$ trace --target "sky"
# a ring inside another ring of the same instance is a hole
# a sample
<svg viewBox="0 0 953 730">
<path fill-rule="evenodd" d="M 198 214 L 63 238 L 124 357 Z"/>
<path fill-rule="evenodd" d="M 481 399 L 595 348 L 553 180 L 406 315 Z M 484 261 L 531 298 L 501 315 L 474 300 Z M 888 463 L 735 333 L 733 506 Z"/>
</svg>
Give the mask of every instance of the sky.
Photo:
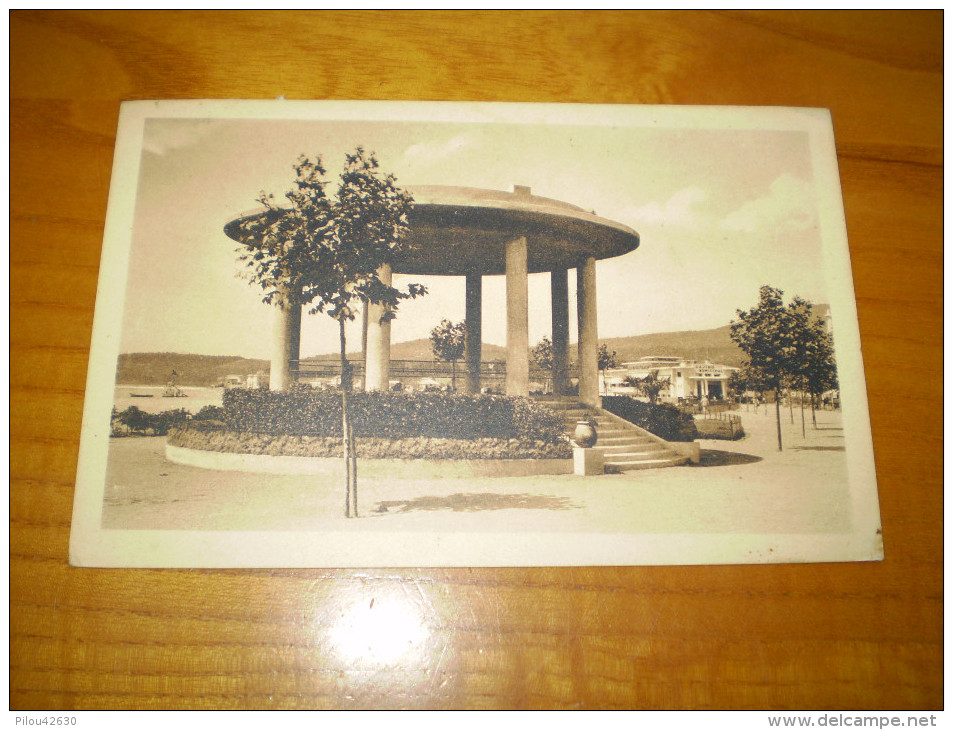
<svg viewBox="0 0 953 730">
<path fill-rule="evenodd" d="M 146 118 L 143 134 L 120 344 L 121 352 L 175 352 L 269 358 L 273 309 L 261 303 L 261 292 L 239 277 L 234 243 L 222 232 L 226 222 L 255 207 L 262 190 L 280 196 L 290 188 L 298 155 L 320 156 L 332 180 L 342 168 L 345 153 L 360 145 L 376 153 L 383 171 L 395 173 L 399 185 L 453 185 L 507 190 L 525 184 L 534 194 L 566 201 L 637 230 L 642 241 L 637 251 L 596 264 L 599 339 L 668 331 L 705 329 L 727 325 L 738 310 L 756 305 L 760 285 L 769 284 L 818 303 L 829 302 L 818 213 L 818 189 L 807 132 L 744 128 L 689 128 L 648 125 L 561 124 L 208 118 Z M 441 319 L 464 319 L 464 280 L 459 277 L 394 277 L 395 287 L 418 281 L 430 290 L 425 298 L 402 304 L 392 328 L 393 342 L 425 338 Z M 504 279 L 484 277 L 483 341 L 505 345 Z M 337 324 L 324 314 L 303 317 L 301 352 L 303 357 L 337 351 Z M 550 335 L 549 276 L 530 275 L 530 344 Z M 349 349 L 359 349 L 358 323 L 348 330 Z M 570 312 L 574 311 L 574 276 L 570 276 Z"/>
</svg>

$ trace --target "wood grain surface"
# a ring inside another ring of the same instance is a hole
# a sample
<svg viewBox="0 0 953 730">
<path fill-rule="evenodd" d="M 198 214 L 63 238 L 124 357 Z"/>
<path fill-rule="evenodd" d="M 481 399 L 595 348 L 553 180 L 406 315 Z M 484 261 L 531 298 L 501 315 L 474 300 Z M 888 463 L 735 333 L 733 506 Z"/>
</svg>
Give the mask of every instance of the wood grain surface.
<svg viewBox="0 0 953 730">
<path fill-rule="evenodd" d="M 942 709 L 942 12 L 14 12 L 10 14 L 11 164 L 10 704 L 13 709 L 170 708 L 485 708 Z M 868 383 L 886 552 L 883 563 L 641 568 L 205 571 L 72 569 L 66 561 L 86 370 L 119 101 L 160 98 L 286 98 L 778 105 L 829 107 L 833 112 Z M 356 661 L 333 650 L 326 630 L 349 606 L 373 600 L 399 602 L 414 612 L 425 637 L 397 662 Z"/>
</svg>

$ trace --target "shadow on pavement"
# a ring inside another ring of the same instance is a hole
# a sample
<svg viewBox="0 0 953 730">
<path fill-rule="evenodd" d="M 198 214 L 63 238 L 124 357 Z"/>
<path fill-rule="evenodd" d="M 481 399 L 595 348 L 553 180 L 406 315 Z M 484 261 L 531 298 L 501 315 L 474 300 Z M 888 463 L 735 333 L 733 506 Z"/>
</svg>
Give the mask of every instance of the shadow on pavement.
<svg viewBox="0 0 953 730">
<path fill-rule="evenodd" d="M 569 498 L 526 494 L 464 493 L 444 496 L 425 496 L 407 500 L 396 500 L 379 502 L 375 511 L 379 513 L 393 511 L 397 512 L 446 510 L 471 512 L 475 511 L 509 509 L 533 509 L 558 510 L 579 509 L 572 504 Z"/>
<path fill-rule="evenodd" d="M 701 449 L 700 462 L 694 466 L 703 467 L 728 466 L 748 464 L 756 463 L 762 461 L 762 457 L 747 454 L 716 450 Z"/>
</svg>

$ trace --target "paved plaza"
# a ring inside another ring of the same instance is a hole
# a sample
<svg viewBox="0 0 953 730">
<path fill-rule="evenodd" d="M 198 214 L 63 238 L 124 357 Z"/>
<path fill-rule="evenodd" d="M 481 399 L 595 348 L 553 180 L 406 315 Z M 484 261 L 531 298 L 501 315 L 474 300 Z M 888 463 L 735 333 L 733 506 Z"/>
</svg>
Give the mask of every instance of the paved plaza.
<svg viewBox="0 0 953 730">
<path fill-rule="evenodd" d="M 280 476 L 209 470 L 175 464 L 165 459 L 165 438 L 112 438 L 103 510 L 103 526 L 108 529 L 411 531 L 663 533 L 835 533 L 849 530 L 850 508 L 841 413 L 818 411 L 818 429 L 814 429 L 806 412 L 806 435 L 802 437 L 799 412 L 781 411 L 785 450 L 778 453 L 773 409 L 739 412 L 748 436 L 736 442 L 701 440 L 702 464 L 595 477 L 553 476 L 449 479 L 428 477 L 425 463 L 418 479 L 360 479 L 360 519 L 344 519 L 344 481 L 310 476 Z"/>
</svg>

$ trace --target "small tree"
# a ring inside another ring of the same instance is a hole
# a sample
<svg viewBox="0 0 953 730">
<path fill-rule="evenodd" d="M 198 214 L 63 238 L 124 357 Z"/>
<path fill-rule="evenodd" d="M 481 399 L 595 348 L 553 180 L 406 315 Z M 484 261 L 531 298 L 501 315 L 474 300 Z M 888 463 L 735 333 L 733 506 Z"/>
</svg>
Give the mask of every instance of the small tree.
<svg viewBox="0 0 953 730">
<path fill-rule="evenodd" d="M 538 368 L 549 373 L 550 381 L 552 378 L 552 372 L 554 365 L 554 351 L 552 342 L 548 337 L 544 336 L 532 349 L 531 354 L 533 361 Z"/>
<path fill-rule="evenodd" d="M 741 393 L 752 392 L 757 393 L 761 401 L 763 401 L 766 388 L 764 375 L 751 366 L 750 363 L 746 363 L 739 370 L 732 372 L 729 378 L 729 386 L 736 394 Z"/>
<path fill-rule="evenodd" d="M 783 450 L 780 419 L 780 394 L 787 378 L 797 371 L 795 356 L 795 324 L 792 317 L 792 310 L 783 305 L 783 291 L 767 286 L 762 286 L 759 293 L 759 304 L 747 311 L 737 310 L 738 320 L 731 322 L 731 339 L 748 355 L 748 365 L 759 374 L 766 390 L 773 390 L 775 394 L 778 450 Z"/>
<path fill-rule="evenodd" d="M 459 322 L 455 324 L 446 319 L 442 319 L 439 325 L 432 330 L 430 334 L 431 349 L 436 359 L 452 363 L 452 390 L 456 391 L 456 362 L 464 356 L 466 327 L 465 322 Z"/>
<path fill-rule="evenodd" d="M 656 404 L 660 393 L 668 388 L 670 384 L 670 378 L 658 378 L 659 370 L 651 370 L 649 374 L 642 378 L 627 376 L 625 380 L 626 385 L 636 388 L 640 392 L 647 396 L 651 404 Z"/>
<path fill-rule="evenodd" d="M 797 328 L 795 337 L 796 367 L 796 376 L 801 390 L 809 393 L 813 424 L 816 429 L 815 399 L 820 397 L 826 391 L 837 387 L 838 382 L 833 340 L 823 319 L 816 314 L 810 302 L 795 298 L 790 306 L 796 313 Z M 803 398 L 802 400 L 802 431 L 803 429 Z"/>
<path fill-rule="evenodd" d="M 802 431 L 802 438 L 805 434 L 804 411 L 803 395 L 806 389 L 806 373 L 808 352 L 815 337 L 814 324 L 816 319 L 813 315 L 813 305 L 799 297 L 795 296 L 788 306 L 789 325 L 791 329 L 791 350 L 789 354 L 789 364 L 787 381 L 789 385 L 789 407 L 793 421 L 793 390 L 797 390 L 799 394 Z"/>
<path fill-rule="evenodd" d="M 544 336 L 539 343 L 532 348 L 532 354 L 533 360 L 537 367 L 543 370 L 552 371 L 554 363 L 554 354 L 553 345 L 551 341 L 548 337 Z"/>
<path fill-rule="evenodd" d="M 264 301 L 286 307 L 289 300 L 312 305 L 309 313 L 325 313 L 339 322 L 341 373 L 343 450 L 347 466 L 345 516 L 357 516 L 357 482 L 356 459 L 347 398 L 352 382 L 350 366 L 346 358 L 345 322 L 355 319 L 356 308 L 364 304 L 384 305 L 384 319 L 392 319 L 401 300 L 424 295 L 425 287 L 411 283 L 405 292 L 384 283 L 378 273 L 383 265 L 391 263 L 399 251 L 413 201 L 410 194 L 397 187 L 395 176 L 380 173 L 377 158 L 360 147 L 346 157 L 334 200 L 327 195 L 325 172 L 320 160 L 301 156 L 295 166 L 296 177 L 292 189 L 284 195 L 291 207 L 278 206 L 273 195 L 262 193 L 258 200 L 267 208 L 262 215 L 246 219 L 242 225 L 239 258 L 251 272 L 247 276 L 265 290 Z"/>
<path fill-rule="evenodd" d="M 604 395 L 608 393 L 606 375 L 606 371 L 611 368 L 615 368 L 619 365 L 616 359 L 616 351 L 609 352 L 607 345 L 604 343 L 599 346 L 598 355 L 598 368 L 602 372 L 603 380 Z"/>
</svg>

